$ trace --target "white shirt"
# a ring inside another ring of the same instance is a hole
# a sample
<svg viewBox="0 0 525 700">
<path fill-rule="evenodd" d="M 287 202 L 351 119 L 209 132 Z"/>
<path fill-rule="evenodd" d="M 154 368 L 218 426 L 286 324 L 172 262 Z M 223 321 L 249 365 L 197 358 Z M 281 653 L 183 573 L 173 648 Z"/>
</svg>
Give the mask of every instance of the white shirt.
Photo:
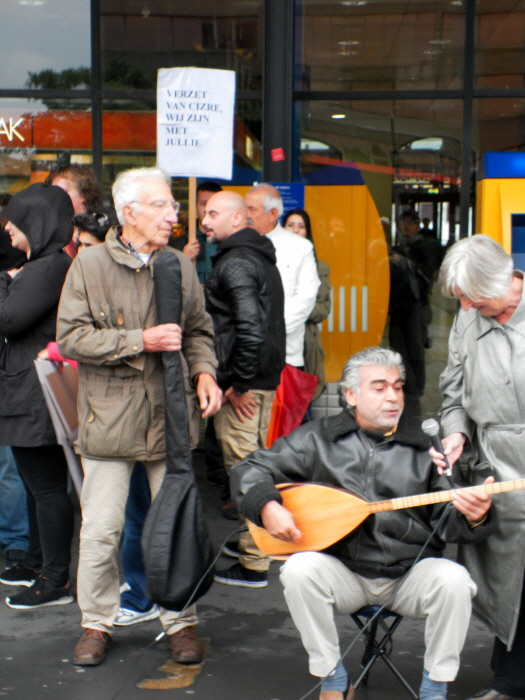
<svg viewBox="0 0 525 700">
<path fill-rule="evenodd" d="M 277 265 L 283 284 L 285 300 L 286 348 L 286 363 L 296 366 L 304 366 L 304 345 L 305 323 L 314 307 L 320 282 L 317 272 L 317 268 L 311 242 L 292 232 L 285 229 L 279 223 L 267 236 L 272 242 L 276 250 Z"/>
</svg>

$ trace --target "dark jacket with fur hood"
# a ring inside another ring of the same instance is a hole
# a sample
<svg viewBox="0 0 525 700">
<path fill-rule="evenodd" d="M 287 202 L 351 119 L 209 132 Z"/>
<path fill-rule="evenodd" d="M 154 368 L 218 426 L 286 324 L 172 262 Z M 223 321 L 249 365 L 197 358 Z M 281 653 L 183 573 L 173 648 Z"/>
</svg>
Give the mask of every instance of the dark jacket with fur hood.
<svg viewBox="0 0 525 700">
<path fill-rule="evenodd" d="M 7 340 L 0 346 L 0 445 L 20 447 L 34 447 L 56 443 L 56 438 L 34 365 L 37 353 L 56 337 L 56 322 L 58 302 L 71 259 L 62 249 L 71 241 L 73 210 L 70 196 L 59 187 L 37 183 L 15 195 L 1 213 L 24 233 L 30 245 L 29 259 L 19 273 L 13 278 L 6 272 L 0 272 L 0 336 Z"/>
<path fill-rule="evenodd" d="M 359 428 L 349 410 L 345 409 L 337 416 L 318 419 L 301 426 L 289 436 L 277 440 L 270 450 L 257 450 L 232 468 L 231 491 L 240 513 L 261 527 L 260 510 L 270 500 L 283 501 L 274 484 L 294 482 L 312 482 L 341 487 L 370 502 L 445 490 L 449 487 L 445 477 L 439 476 L 428 454 L 430 443 L 417 422 L 403 413 L 396 433 L 388 437 Z M 449 503 L 390 511 L 371 515 L 350 534 L 325 551 L 337 557 L 351 570 L 370 578 L 384 577 L 395 578 L 402 576 L 410 567 L 445 509 L 448 513 L 424 552 L 423 557 L 441 557 L 446 542 L 479 542 L 495 529 L 491 512 L 485 524 L 472 530 L 464 517 Z"/>
</svg>

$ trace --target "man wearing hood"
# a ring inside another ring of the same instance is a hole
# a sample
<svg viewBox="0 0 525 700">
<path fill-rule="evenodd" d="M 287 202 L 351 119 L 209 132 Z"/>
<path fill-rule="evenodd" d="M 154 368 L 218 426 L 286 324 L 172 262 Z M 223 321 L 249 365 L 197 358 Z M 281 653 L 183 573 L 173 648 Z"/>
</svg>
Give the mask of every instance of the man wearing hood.
<svg viewBox="0 0 525 700">
<path fill-rule="evenodd" d="M 214 323 L 216 353 L 219 361 L 218 382 L 224 393 L 223 406 L 214 419 L 217 436 L 222 449 L 227 471 L 252 451 L 265 446 L 273 400 L 285 362 L 286 348 L 286 332 L 284 318 L 284 293 L 280 275 L 276 265 L 276 253 L 272 242 L 247 225 L 247 210 L 243 198 L 236 193 L 224 191 L 216 194 L 209 199 L 203 221 L 209 241 L 218 243 L 218 251 L 212 258 L 213 270 L 205 285 L 206 308 Z M 239 540 L 239 563 L 227 570 L 216 572 L 215 580 L 226 584 L 258 588 L 266 586 L 269 560 L 261 555 L 247 532 Z"/>
<path fill-rule="evenodd" d="M 57 441 L 34 365 L 37 353 L 55 339 L 57 311 L 61 291 L 71 260 L 62 249 L 71 240 L 73 209 L 70 197 L 59 187 L 37 183 L 15 195 L 3 210 L 1 222 L 9 235 L 13 246 L 25 254 L 27 261 L 22 268 L 0 272 L 0 336 L 6 339 L 0 349 L 0 445 L 11 446 L 18 470 L 27 488 L 30 531 L 28 552 L 23 562 L 3 573 L 0 579 L 3 584 L 27 587 L 23 591 L 7 598 L 6 602 L 11 608 L 26 609 L 72 602 L 69 587 L 70 550 L 73 533 L 73 508 L 67 492 L 67 465 L 62 448 Z"/>
</svg>

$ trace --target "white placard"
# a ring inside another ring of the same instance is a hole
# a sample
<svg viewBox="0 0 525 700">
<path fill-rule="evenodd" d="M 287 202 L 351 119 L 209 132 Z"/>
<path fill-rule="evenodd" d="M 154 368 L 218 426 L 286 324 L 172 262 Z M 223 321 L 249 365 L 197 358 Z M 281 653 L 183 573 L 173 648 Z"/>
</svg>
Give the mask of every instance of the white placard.
<svg viewBox="0 0 525 700">
<path fill-rule="evenodd" d="M 226 70 L 191 68 L 164 68 L 158 70 L 157 89 L 157 164 L 173 176 L 202 177 L 219 178 L 228 180 L 232 179 L 233 153 L 233 135 L 235 88 L 235 72 Z"/>
</svg>

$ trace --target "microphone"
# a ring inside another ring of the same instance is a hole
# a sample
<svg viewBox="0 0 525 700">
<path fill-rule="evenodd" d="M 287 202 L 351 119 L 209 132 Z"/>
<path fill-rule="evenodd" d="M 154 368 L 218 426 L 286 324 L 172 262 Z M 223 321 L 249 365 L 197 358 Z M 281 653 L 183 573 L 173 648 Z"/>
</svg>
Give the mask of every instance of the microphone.
<svg viewBox="0 0 525 700">
<path fill-rule="evenodd" d="M 422 422 L 421 427 L 424 433 L 429 436 L 433 447 L 439 452 L 443 454 L 446 466 L 443 473 L 448 477 L 452 477 L 452 470 L 447 457 L 444 453 L 444 449 L 439 434 L 439 424 L 435 419 L 431 418 Z"/>
</svg>

